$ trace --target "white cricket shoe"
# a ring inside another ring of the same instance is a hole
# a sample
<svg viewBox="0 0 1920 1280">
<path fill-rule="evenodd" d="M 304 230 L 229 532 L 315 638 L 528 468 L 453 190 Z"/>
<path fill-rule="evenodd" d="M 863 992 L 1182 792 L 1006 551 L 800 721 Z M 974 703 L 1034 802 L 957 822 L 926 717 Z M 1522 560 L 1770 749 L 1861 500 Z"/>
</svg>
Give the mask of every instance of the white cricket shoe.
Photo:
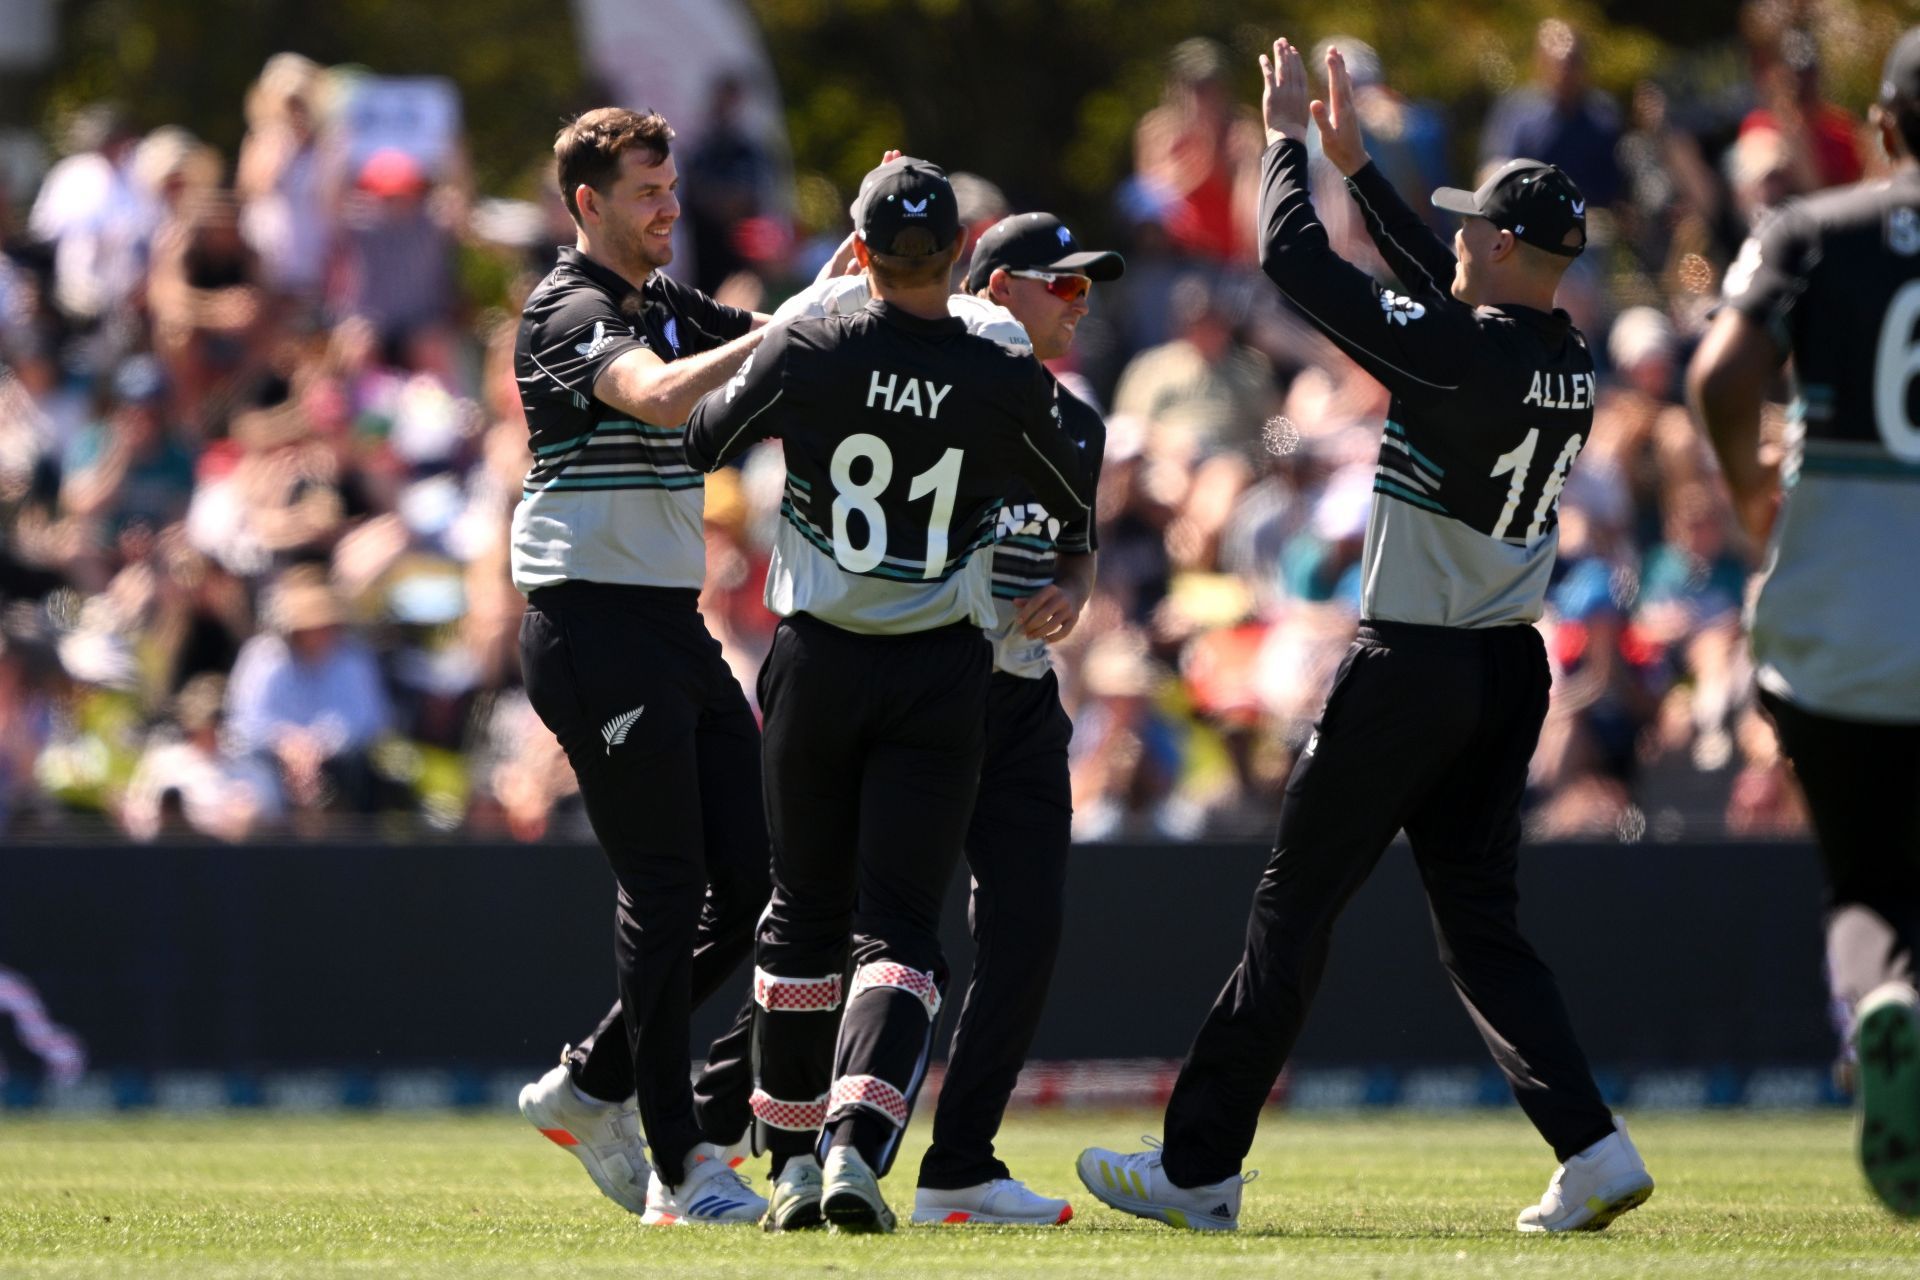
<svg viewBox="0 0 1920 1280">
<path fill-rule="evenodd" d="M 1887 983 L 1870 992 L 1858 1005 L 1854 1035 L 1860 1098 L 1859 1149 L 1862 1168 L 1873 1191 L 1891 1211 L 1905 1217 L 1920 1216 L 1920 996 L 1905 983 Z"/>
<path fill-rule="evenodd" d="M 523 1087 L 518 1098 L 519 1110 L 543 1135 L 576 1157 L 603 1194 L 631 1213 L 645 1213 L 649 1166 L 634 1099 L 618 1102 L 599 1102 L 583 1097 L 574 1086 L 564 1064 L 551 1069 L 538 1080 Z"/>
<path fill-rule="evenodd" d="M 1652 1194 L 1655 1183 L 1627 1133 L 1624 1121 L 1615 1116 L 1616 1132 L 1566 1160 L 1556 1171 L 1542 1199 L 1519 1213 L 1516 1226 L 1523 1233 L 1582 1231 L 1598 1231 L 1608 1226 L 1614 1219 L 1644 1203 Z"/>
<path fill-rule="evenodd" d="M 649 1179 L 643 1223 L 654 1226 L 702 1225 L 740 1225 L 758 1222 L 768 1208 L 768 1201 L 754 1192 L 729 1164 L 722 1148 L 705 1142 L 695 1147 L 688 1157 L 685 1175 L 677 1188 L 669 1188 L 655 1171 Z"/>
<path fill-rule="evenodd" d="M 1076 1165 L 1081 1180 L 1098 1199 L 1112 1208 L 1183 1229 L 1201 1231 L 1237 1231 L 1243 1185 L 1258 1174 L 1237 1175 L 1216 1183 L 1189 1188 L 1175 1185 L 1164 1174 L 1160 1144 L 1148 1137 L 1149 1150 L 1125 1153 L 1099 1148 L 1084 1149 Z"/>
<path fill-rule="evenodd" d="M 1014 1178 L 1000 1178 L 966 1188 L 954 1189 L 917 1188 L 911 1221 L 916 1224 L 963 1225 L 967 1224 L 1047 1226 L 1065 1224 L 1073 1218 L 1073 1211 L 1069 1201 L 1039 1195 Z"/>
<path fill-rule="evenodd" d="M 819 1162 L 813 1155 L 790 1158 L 774 1181 L 768 1208 L 762 1220 L 763 1229 L 770 1232 L 812 1229 L 826 1225 L 822 1212 L 823 1176 Z"/>
<path fill-rule="evenodd" d="M 880 1192 L 877 1177 L 861 1155 L 852 1146 L 839 1146 L 829 1150 L 823 1170 L 822 1213 L 835 1232 L 886 1233 L 894 1230 L 897 1219 Z"/>
</svg>

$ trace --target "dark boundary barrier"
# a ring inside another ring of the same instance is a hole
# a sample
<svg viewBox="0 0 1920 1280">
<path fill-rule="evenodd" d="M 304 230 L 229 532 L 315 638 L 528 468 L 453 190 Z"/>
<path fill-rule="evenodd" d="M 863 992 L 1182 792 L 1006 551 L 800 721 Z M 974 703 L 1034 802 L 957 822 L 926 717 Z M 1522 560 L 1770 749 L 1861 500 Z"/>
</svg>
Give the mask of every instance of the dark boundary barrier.
<svg viewBox="0 0 1920 1280">
<path fill-rule="evenodd" d="M 35 846 L 0 849 L 0 961 L 38 984 L 53 1017 L 84 1036 L 96 1067 L 110 1070 L 535 1069 L 591 1023 L 611 1000 L 611 879 L 597 850 L 575 846 Z M 1591 1057 L 1614 1066 L 1696 1068 L 1823 1064 L 1834 1054 L 1820 965 L 1820 879 L 1813 849 L 1799 844 L 1536 845 L 1523 853 L 1523 922 L 1560 979 Z M 1198 845 L 1086 846 L 1075 850 L 1066 941 L 1035 1056 L 1044 1059 L 1164 1058 L 1180 1054 L 1238 955 L 1247 905 L 1266 855 L 1259 847 Z M 1295 1059 L 1304 1066 L 1484 1066 L 1482 1048 L 1439 969 L 1419 883 L 1404 845 L 1394 848 L 1341 921 L 1318 1002 Z M 946 930 L 957 973 L 971 961 L 958 885 Z M 701 1013 L 699 1033 L 713 1035 L 727 1012 L 723 999 Z M 0 1028 L 0 1053 L 21 1064 L 9 1032 Z"/>
</svg>

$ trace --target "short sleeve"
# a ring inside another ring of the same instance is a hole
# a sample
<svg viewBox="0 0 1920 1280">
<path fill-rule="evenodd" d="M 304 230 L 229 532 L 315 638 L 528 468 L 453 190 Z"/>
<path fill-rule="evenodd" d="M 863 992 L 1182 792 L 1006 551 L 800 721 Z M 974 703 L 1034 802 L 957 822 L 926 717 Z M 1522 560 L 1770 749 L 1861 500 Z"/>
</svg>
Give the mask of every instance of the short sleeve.
<svg viewBox="0 0 1920 1280">
<path fill-rule="evenodd" d="M 753 313 L 718 302 L 705 293 L 662 274 L 656 277 L 670 314 L 680 318 L 685 354 L 698 354 L 743 336 L 753 329 Z"/>
<path fill-rule="evenodd" d="M 537 368 L 567 391 L 589 397 L 600 374 L 624 354 L 635 349 L 650 349 L 650 344 L 637 331 L 637 323 L 622 315 L 613 300 L 600 290 L 579 285 L 549 295 L 535 313 L 527 339 L 527 353 Z"/>
<path fill-rule="evenodd" d="M 1814 225 L 1800 209 L 1791 207 L 1771 220 L 1765 227 L 1748 238 L 1727 273 L 1723 290 L 1726 304 L 1766 327 L 1782 351 L 1792 348 L 1790 322 L 1795 303 L 1808 284 L 1808 274 L 1814 262 Z"/>
</svg>

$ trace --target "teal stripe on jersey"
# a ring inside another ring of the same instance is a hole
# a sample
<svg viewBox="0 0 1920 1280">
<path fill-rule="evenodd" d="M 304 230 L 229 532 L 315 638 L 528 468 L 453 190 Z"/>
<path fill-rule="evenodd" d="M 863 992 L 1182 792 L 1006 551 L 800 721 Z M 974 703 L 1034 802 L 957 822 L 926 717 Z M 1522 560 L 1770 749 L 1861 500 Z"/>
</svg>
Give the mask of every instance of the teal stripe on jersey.
<svg viewBox="0 0 1920 1280">
<path fill-rule="evenodd" d="M 1017 535 L 1007 537 L 1001 540 L 999 545 L 1026 548 L 1044 552 L 1054 550 L 1055 543 L 1050 540 Z"/>
<path fill-rule="evenodd" d="M 1375 492 L 1386 494 L 1420 507 L 1445 515 L 1452 514 L 1441 504 L 1382 478 L 1377 477 L 1373 487 Z"/>
<path fill-rule="evenodd" d="M 685 490 L 700 487 L 704 484 L 704 474 L 696 473 L 682 476 L 664 476 L 639 474 L 570 478 L 564 477 L 547 482 L 536 488 L 523 488 L 523 497 L 530 497 L 549 490 L 584 491 L 627 489 Z"/>
<path fill-rule="evenodd" d="M 1920 464 L 1910 463 L 1887 457 L 1816 455 L 1810 451 L 1802 460 L 1799 469 L 1801 474 L 1829 475 L 1891 480 L 1920 480 Z"/>
<path fill-rule="evenodd" d="M 1443 477 L 1445 473 L 1444 469 L 1435 464 L 1412 445 L 1406 436 L 1404 428 L 1399 424 L 1390 420 L 1386 422 L 1386 430 L 1396 436 L 1406 445 L 1407 452 L 1422 465 L 1437 476 Z"/>
<path fill-rule="evenodd" d="M 660 428 L 628 419 L 617 419 L 598 422 L 591 431 L 556 443 L 532 448 L 534 456 L 544 458 L 563 453 L 580 446 L 597 435 L 632 432 L 642 435 L 661 437 L 679 437 L 684 435 L 684 427 Z"/>
<path fill-rule="evenodd" d="M 896 568 L 883 562 L 879 567 L 856 574 L 857 576 L 876 577 L 908 583 L 922 583 L 945 582 L 966 566 L 975 552 L 989 544 L 990 539 L 980 538 L 949 559 L 944 570 L 937 578 L 929 579 L 924 576 L 924 569 L 917 572 L 909 569 Z M 845 572 L 855 572 L 840 565 L 829 540 L 800 516 L 789 501 L 782 504 L 781 513 L 786 520 L 804 539 L 831 559 Z"/>
<path fill-rule="evenodd" d="M 812 488 L 811 484 L 789 471 L 786 476 L 787 482 L 795 486 L 803 492 L 810 493 Z"/>
</svg>

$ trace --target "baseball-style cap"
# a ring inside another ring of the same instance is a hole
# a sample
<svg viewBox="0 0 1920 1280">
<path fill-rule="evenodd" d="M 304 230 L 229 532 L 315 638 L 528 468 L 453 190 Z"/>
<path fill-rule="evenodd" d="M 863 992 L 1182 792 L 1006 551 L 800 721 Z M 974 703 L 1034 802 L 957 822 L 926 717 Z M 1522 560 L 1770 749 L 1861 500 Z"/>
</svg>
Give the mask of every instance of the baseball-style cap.
<svg viewBox="0 0 1920 1280">
<path fill-rule="evenodd" d="M 1124 258 L 1113 251 L 1083 251 L 1068 228 L 1053 214 L 1037 212 L 1005 217 L 984 232 L 976 244 L 966 278 L 966 290 L 974 293 L 985 287 L 994 269 L 1039 271 L 1084 275 L 1097 283 L 1117 279 L 1124 273 Z"/>
<path fill-rule="evenodd" d="M 1558 256 L 1577 257 L 1586 245 L 1586 201 L 1576 184 L 1558 167 L 1526 158 L 1507 161 L 1475 191 L 1446 187 L 1436 190 L 1431 197 L 1433 207 L 1459 214 L 1482 217 L 1513 233 L 1519 240 Z M 1570 247 L 1565 243 L 1569 232 L 1579 231 L 1579 244 Z"/>
<path fill-rule="evenodd" d="M 1920 26 L 1903 33 L 1889 54 L 1884 65 L 1880 94 L 1883 105 L 1899 102 L 1920 106 Z"/>
<path fill-rule="evenodd" d="M 932 233 L 937 252 L 951 246 L 960 232 L 958 205 L 944 170 L 924 160 L 903 156 L 870 171 L 862 181 L 854 209 L 857 232 L 873 253 L 892 254 L 895 237 L 909 227 L 920 227 Z"/>
</svg>

